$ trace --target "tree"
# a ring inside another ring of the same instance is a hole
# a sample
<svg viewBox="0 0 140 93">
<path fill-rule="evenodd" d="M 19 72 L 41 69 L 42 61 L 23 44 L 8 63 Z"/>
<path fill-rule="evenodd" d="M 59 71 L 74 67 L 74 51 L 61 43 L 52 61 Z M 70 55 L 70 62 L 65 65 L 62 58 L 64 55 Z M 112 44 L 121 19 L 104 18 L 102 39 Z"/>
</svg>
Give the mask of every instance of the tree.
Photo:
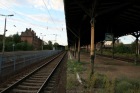
<svg viewBox="0 0 140 93">
<path fill-rule="evenodd" d="M 9 42 L 5 43 L 5 51 L 12 51 L 13 49 L 13 42 Z"/>
<path fill-rule="evenodd" d="M 16 44 L 21 42 L 21 39 L 18 33 L 13 35 L 13 40 L 15 44 L 16 42 Z"/>
<path fill-rule="evenodd" d="M 55 42 L 53 46 L 56 48 L 54 49 L 57 49 L 59 44 L 56 42 Z"/>
<path fill-rule="evenodd" d="M 3 44 L 4 43 L 0 42 L 0 51 L 2 51 L 2 48 Z"/>
<path fill-rule="evenodd" d="M 44 50 L 46 49 L 47 50 L 52 50 L 52 47 L 53 45 L 51 41 L 50 42 L 49 40 L 47 44 L 43 46 Z"/>
<path fill-rule="evenodd" d="M 136 53 L 136 39 L 135 41 L 131 43 L 131 51 L 134 53 Z"/>
<path fill-rule="evenodd" d="M 13 36 L 11 35 L 7 37 L 6 36 L 6 41 L 4 42 L 12 42 L 13 40 Z"/>
<path fill-rule="evenodd" d="M 26 42 L 20 42 L 22 43 L 17 43 L 16 46 L 16 50 L 22 50 L 26 51 L 29 50 L 33 50 L 33 46 L 30 44 Z"/>
<path fill-rule="evenodd" d="M 115 47 L 115 52 L 120 53 L 132 53 L 131 46 L 132 45 L 128 45 L 120 44 L 119 45 Z"/>
<path fill-rule="evenodd" d="M 53 47 L 53 45 L 51 41 L 48 41 L 48 49 L 53 49 L 52 45 Z"/>
</svg>

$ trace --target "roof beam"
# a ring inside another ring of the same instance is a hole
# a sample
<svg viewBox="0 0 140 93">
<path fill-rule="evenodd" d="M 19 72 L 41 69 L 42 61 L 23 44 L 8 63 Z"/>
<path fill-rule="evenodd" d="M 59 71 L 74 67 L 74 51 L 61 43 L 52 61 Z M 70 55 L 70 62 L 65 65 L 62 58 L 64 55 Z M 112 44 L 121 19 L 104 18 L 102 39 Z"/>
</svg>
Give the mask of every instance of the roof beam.
<svg viewBox="0 0 140 93">
<path fill-rule="evenodd" d="M 79 38 L 79 36 L 75 34 L 73 30 L 69 27 L 68 28 L 68 24 L 67 26 L 68 30 L 74 35 L 75 35 L 75 37 Z"/>
<path fill-rule="evenodd" d="M 126 18 L 122 16 L 120 16 L 120 18 L 128 22 L 137 24 L 137 27 L 140 23 L 140 22 L 137 22 L 133 20 Z"/>
<path fill-rule="evenodd" d="M 132 9 L 128 9 L 129 12 L 134 12 L 132 13 L 140 14 L 139 11 Z"/>
<path fill-rule="evenodd" d="M 108 13 L 113 11 L 118 10 L 126 6 L 130 5 L 130 3 L 122 3 L 124 4 L 117 5 L 109 9 L 102 11 L 98 13 L 96 13 L 95 17 Z"/>
<path fill-rule="evenodd" d="M 135 17 L 136 19 L 136 17 L 139 18 L 140 18 L 139 14 L 136 14 L 128 12 L 124 12 L 124 14 Z"/>
<path fill-rule="evenodd" d="M 76 1 L 78 0 L 74 0 L 83 11 L 90 17 L 92 16 L 89 10 L 83 5 L 81 4 L 83 3 Z"/>
<path fill-rule="evenodd" d="M 124 20 L 120 20 L 125 24 L 129 24 L 136 25 L 138 24 L 130 22 Z M 123 18 L 122 17 L 122 19 L 123 19 Z"/>
<path fill-rule="evenodd" d="M 115 5 L 120 3 L 118 2 L 107 2 L 105 3 L 101 3 L 101 5 L 105 5 L 106 6 L 111 5 Z"/>
<path fill-rule="evenodd" d="M 128 19 L 131 19 L 135 21 L 140 21 L 140 19 L 138 17 L 128 16 L 123 14 L 119 15 Z"/>
</svg>

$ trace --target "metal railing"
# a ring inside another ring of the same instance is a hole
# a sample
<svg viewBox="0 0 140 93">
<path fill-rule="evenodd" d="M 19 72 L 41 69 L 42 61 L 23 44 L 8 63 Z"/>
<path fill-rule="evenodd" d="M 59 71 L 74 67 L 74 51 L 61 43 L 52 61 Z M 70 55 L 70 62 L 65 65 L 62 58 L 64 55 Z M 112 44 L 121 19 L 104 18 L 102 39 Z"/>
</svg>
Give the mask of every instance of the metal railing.
<svg viewBox="0 0 140 93">
<path fill-rule="evenodd" d="M 43 51 L 36 51 L 24 52 L 20 52 L 8 54 L 7 55 L 5 54 L 4 56 L 0 55 L 0 76 L 2 77 L 6 75 L 8 75 L 17 71 L 25 67 L 30 65 L 31 64 L 38 62 L 40 62 L 40 61 L 56 54 L 60 53 L 62 51 L 60 50 L 47 50 Z"/>
</svg>

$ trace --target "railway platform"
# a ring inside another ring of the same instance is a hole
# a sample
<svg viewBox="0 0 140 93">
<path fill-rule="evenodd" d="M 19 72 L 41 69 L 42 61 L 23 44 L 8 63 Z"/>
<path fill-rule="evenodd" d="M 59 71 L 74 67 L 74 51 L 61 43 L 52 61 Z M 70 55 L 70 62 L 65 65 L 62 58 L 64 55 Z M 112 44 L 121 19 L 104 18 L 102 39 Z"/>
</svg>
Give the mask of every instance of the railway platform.
<svg viewBox="0 0 140 93">
<path fill-rule="evenodd" d="M 102 88 L 96 87 L 98 88 L 93 88 L 93 90 L 88 89 L 88 87 L 87 87 L 89 82 L 94 82 L 93 80 L 95 79 L 94 77 L 96 77 L 97 80 L 99 80 L 105 76 L 108 79 L 112 81 L 114 80 L 125 79 L 137 81 L 139 81 L 140 75 L 139 70 L 140 72 L 140 65 L 135 65 L 134 63 L 128 62 L 123 61 L 110 58 L 101 56 L 100 55 L 96 55 L 95 59 L 94 68 L 94 75 L 93 77 L 94 79 L 92 80 L 89 80 L 91 67 L 90 64 L 90 53 L 85 52 L 81 52 L 80 55 L 80 64 L 81 62 L 83 66 L 82 69 L 84 69 L 83 71 L 78 73 L 79 75 L 79 77 L 74 77 L 77 76 L 72 74 L 67 74 L 67 78 L 71 77 L 72 78 L 72 75 L 73 75 L 73 78 L 76 78 L 71 80 L 74 80 L 75 88 L 73 85 L 73 88 L 69 89 L 67 89 L 67 93 L 89 93 L 90 90 L 90 93 L 101 93 L 97 90 Z M 69 61 L 70 59 L 77 60 L 78 60 L 77 55 L 76 53 L 76 58 L 74 57 L 72 52 L 69 52 L 68 55 Z M 82 82 L 82 84 L 81 85 L 78 79 L 79 78 L 80 78 Z M 100 73 L 101 77 L 96 76 L 97 75 L 99 75 Z M 103 93 L 109 93 L 109 92 L 100 92 Z M 72 62 L 76 62 L 78 61 L 74 61 Z M 102 82 L 98 82 L 98 84 L 100 83 Z M 111 92 L 110 93 L 114 93 L 115 92 Z M 67 81 L 69 81 L 68 78 Z M 118 86 L 113 86 L 116 87 Z M 135 92 L 138 93 L 140 92 Z M 105 80 L 104 78 L 103 80 Z M 124 82 L 123 80 L 122 82 Z M 115 89 L 114 91 L 116 91 Z"/>
<path fill-rule="evenodd" d="M 136 79 L 140 78 L 140 72 L 139 74 L 140 68 L 140 66 L 138 65 L 136 65 L 133 63 L 128 62 L 115 59 L 107 57 L 99 56 L 101 55 L 97 55 L 95 56 L 94 71 L 99 73 L 106 74 L 108 77 L 113 78 L 117 78 L 121 76 L 127 77 L 130 78 L 138 78 Z M 86 67 L 88 72 L 90 72 L 90 54 L 86 52 L 81 52 L 80 57 L 80 61 L 85 63 L 87 64 L 83 67 Z M 74 57 L 72 57 L 76 59 L 76 60 L 78 59 L 76 54 L 76 58 Z"/>
</svg>

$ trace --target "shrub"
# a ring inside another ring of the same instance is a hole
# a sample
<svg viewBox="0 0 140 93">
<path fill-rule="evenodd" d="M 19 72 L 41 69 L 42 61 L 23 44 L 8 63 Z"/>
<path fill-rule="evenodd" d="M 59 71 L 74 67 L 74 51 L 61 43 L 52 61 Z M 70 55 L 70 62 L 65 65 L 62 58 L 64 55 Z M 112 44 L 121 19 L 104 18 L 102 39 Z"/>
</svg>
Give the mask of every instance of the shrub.
<svg viewBox="0 0 140 93">
<path fill-rule="evenodd" d="M 128 91 L 128 89 L 132 89 L 133 85 L 130 83 L 126 81 L 120 81 L 116 86 L 115 91 L 116 89 L 116 93 L 126 93 L 124 92 Z"/>
</svg>

